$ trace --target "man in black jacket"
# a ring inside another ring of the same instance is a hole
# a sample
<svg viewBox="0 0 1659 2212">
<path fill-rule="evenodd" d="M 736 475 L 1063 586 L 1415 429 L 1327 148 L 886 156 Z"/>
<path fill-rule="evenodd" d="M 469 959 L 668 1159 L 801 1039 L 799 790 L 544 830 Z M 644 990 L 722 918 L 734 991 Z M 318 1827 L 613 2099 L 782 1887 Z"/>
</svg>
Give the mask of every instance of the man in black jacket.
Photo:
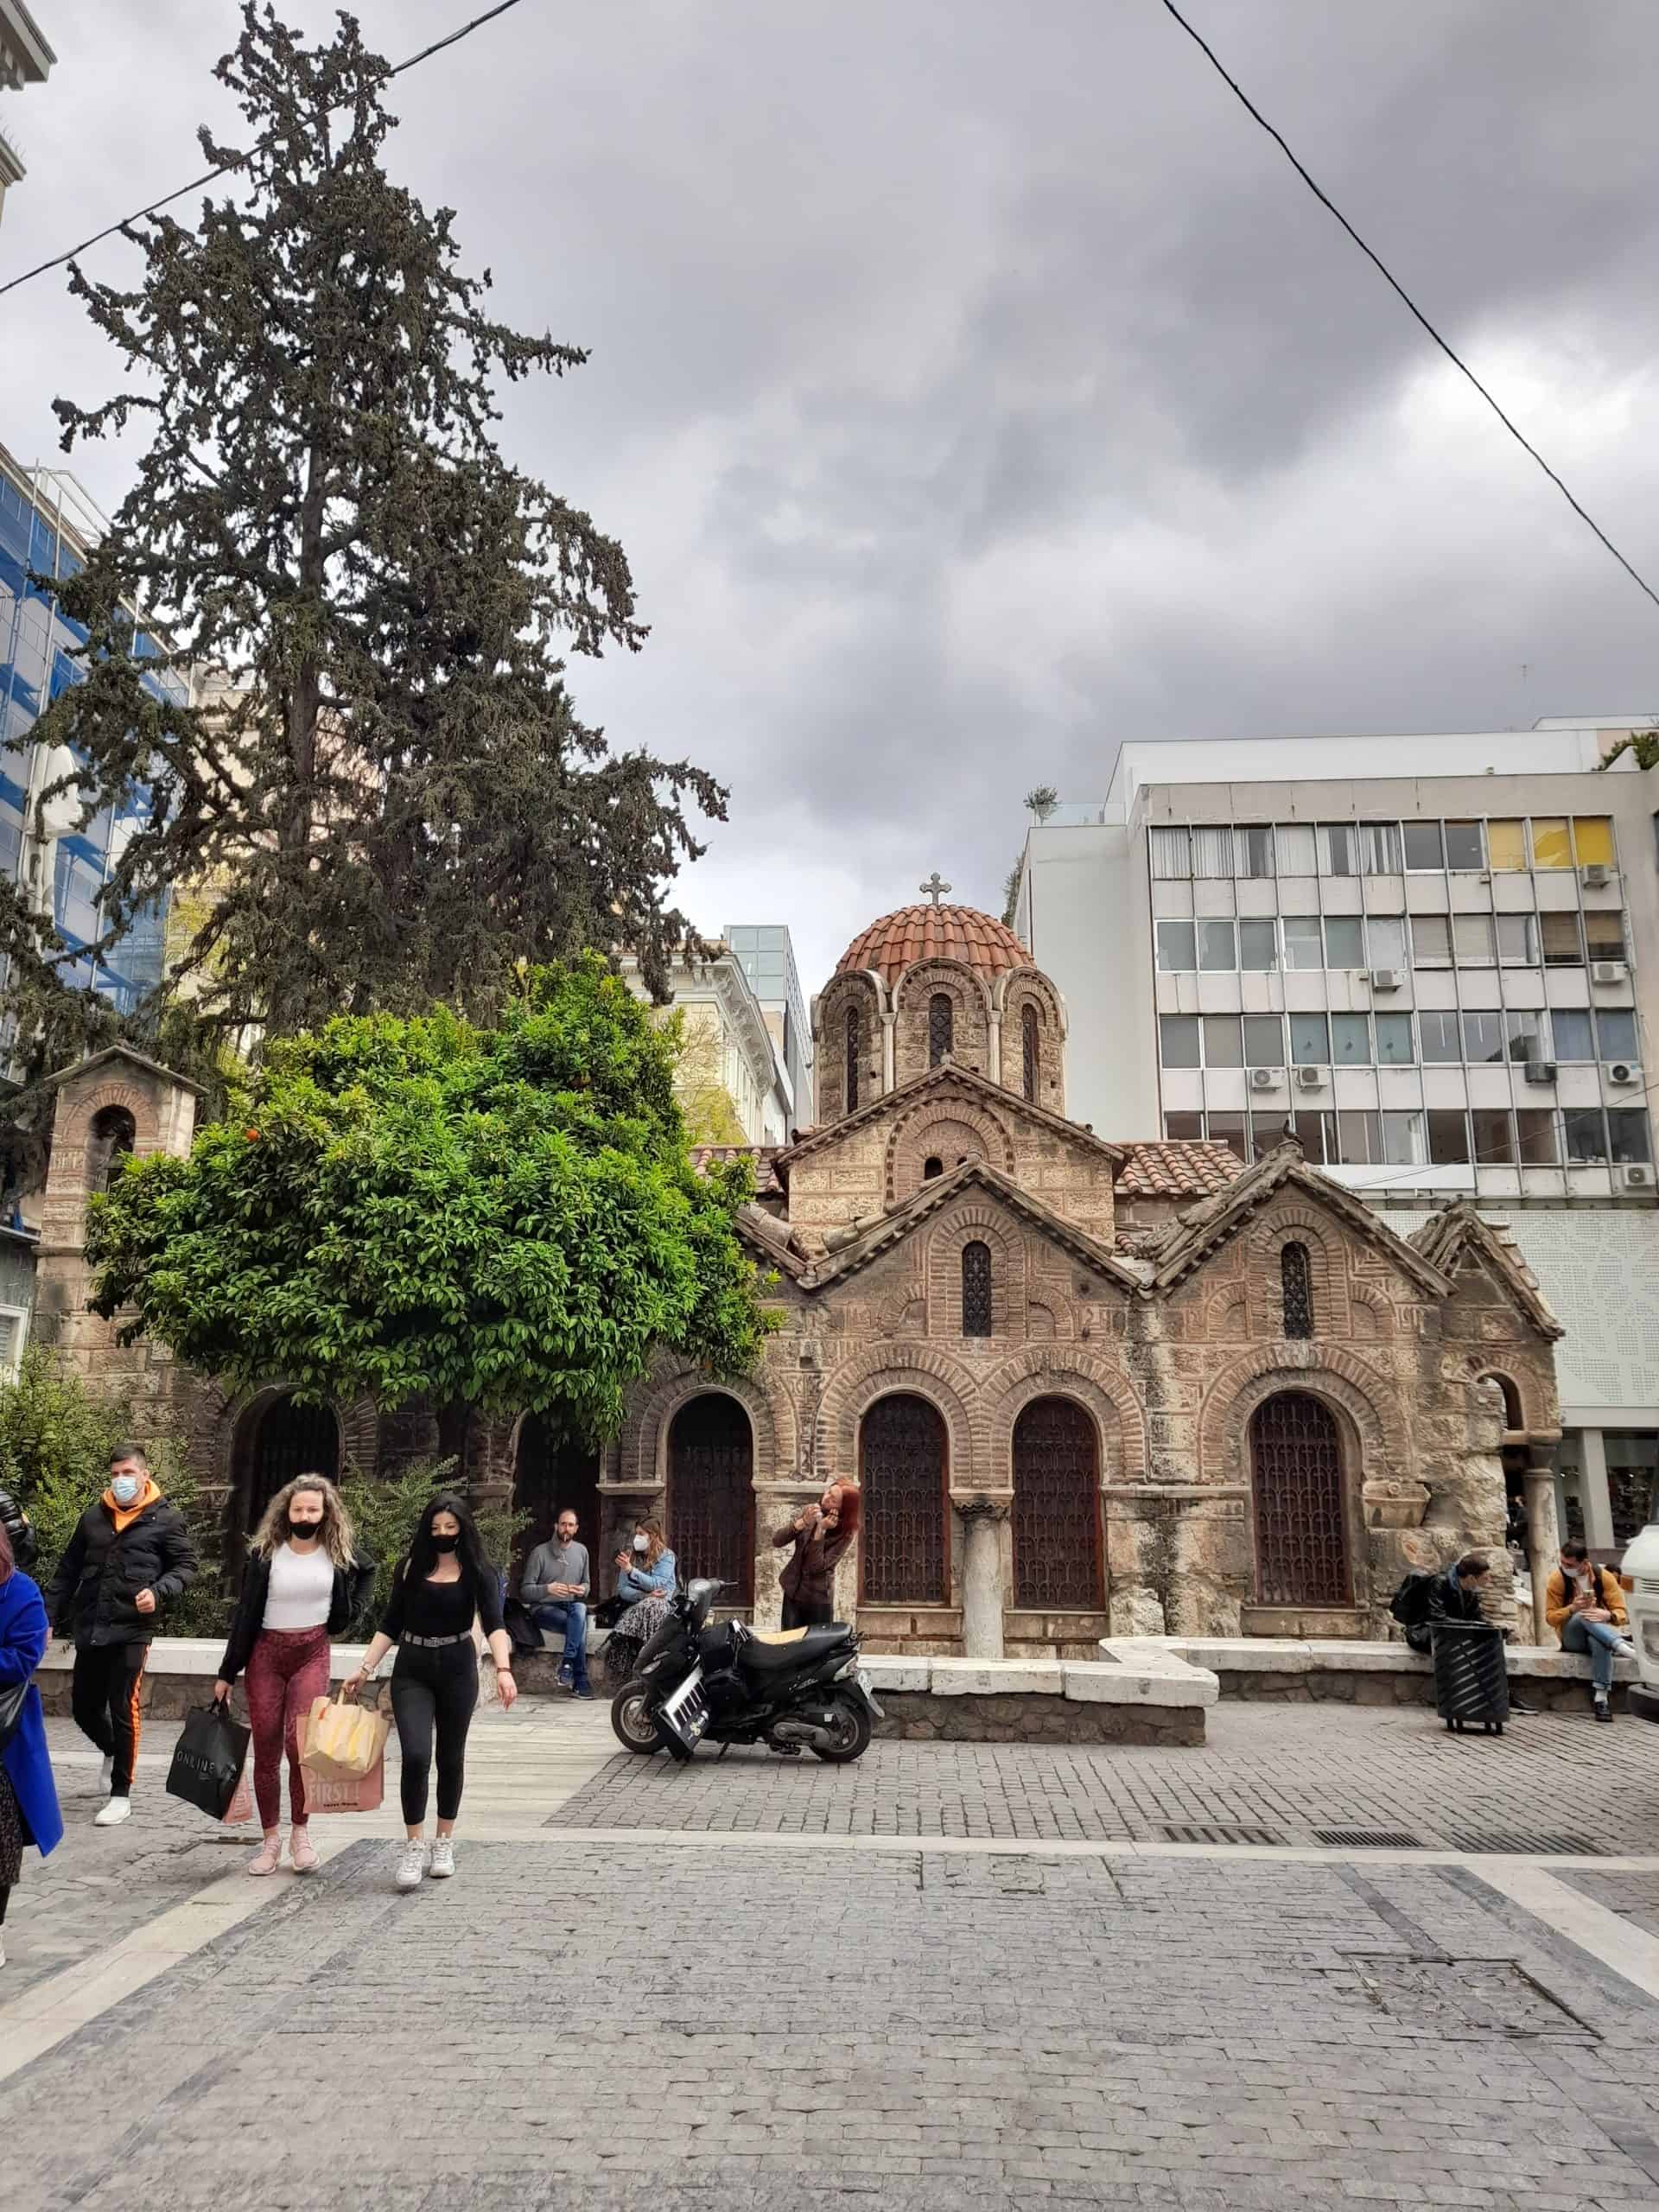
<svg viewBox="0 0 1659 2212">
<path fill-rule="evenodd" d="M 166 1605 L 182 1592 L 197 1573 L 198 1561 L 181 1512 L 162 1495 L 141 1449 L 124 1443 L 111 1454 L 109 1488 L 83 1515 L 44 1595 L 52 1633 L 71 1635 L 76 1646 L 72 1692 L 73 1717 L 104 1755 L 108 1800 L 95 1816 L 95 1825 L 112 1826 L 130 1817 L 131 1785 L 140 1734 L 140 1687 L 149 1645 Z"/>
</svg>

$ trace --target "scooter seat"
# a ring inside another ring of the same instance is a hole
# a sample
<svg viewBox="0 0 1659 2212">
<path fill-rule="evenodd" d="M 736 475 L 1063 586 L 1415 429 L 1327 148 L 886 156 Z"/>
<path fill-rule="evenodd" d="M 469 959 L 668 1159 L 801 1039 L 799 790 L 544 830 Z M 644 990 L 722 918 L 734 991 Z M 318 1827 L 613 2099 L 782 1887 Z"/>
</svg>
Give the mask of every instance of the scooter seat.
<svg viewBox="0 0 1659 2212">
<path fill-rule="evenodd" d="M 772 1674 L 792 1670 L 817 1662 L 833 1650 L 848 1646 L 852 1631 L 849 1624 L 781 1631 L 753 1631 L 743 1640 L 738 1653 L 739 1664 L 747 1671 L 758 1674 Z"/>
</svg>

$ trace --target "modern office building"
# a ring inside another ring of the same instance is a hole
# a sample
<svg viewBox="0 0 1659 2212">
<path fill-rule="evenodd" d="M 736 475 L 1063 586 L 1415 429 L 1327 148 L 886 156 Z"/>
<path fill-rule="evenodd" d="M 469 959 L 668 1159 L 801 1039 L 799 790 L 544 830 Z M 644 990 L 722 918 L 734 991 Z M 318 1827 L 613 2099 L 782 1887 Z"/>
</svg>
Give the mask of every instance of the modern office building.
<svg viewBox="0 0 1659 2212">
<path fill-rule="evenodd" d="M 16 92 L 27 86 L 44 82 L 56 58 L 22 0 L 0 0 L 0 92 Z M 0 214 L 3 213 L 5 193 L 24 175 L 26 166 L 20 149 L 3 127 L 0 127 Z"/>
<path fill-rule="evenodd" d="M 1399 1229 L 1459 1195 L 1506 1219 L 1568 1332 L 1557 1357 L 1567 1433 L 1558 1459 L 1567 1522 L 1610 1548 L 1643 1520 L 1659 1461 L 1659 1231 L 1650 1105 L 1659 1078 L 1659 870 L 1655 862 L 1659 774 L 1599 765 L 1617 739 L 1652 717 L 1609 716 L 1545 723 L 1529 731 L 1405 737 L 1124 743 L 1104 799 L 1062 804 L 1027 833 L 1014 925 L 1067 999 L 1072 1111 L 1114 1135 L 1210 1139 L 1251 1160 L 1294 1134 L 1307 1158 L 1362 1193 Z"/>
<path fill-rule="evenodd" d="M 816 1109 L 811 1024 L 793 952 L 790 931 L 784 925 L 728 925 L 725 939 L 741 964 L 766 1016 L 790 1089 L 791 1126 L 804 1129 L 813 1125 Z"/>
<path fill-rule="evenodd" d="M 791 1121 L 788 1086 L 766 1014 L 739 957 L 723 940 L 707 941 L 702 957 L 680 957 L 671 968 L 671 1010 L 682 1014 L 683 1044 L 676 1086 L 695 1146 L 772 1147 L 787 1143 Z M 635 956 L 623 955 L 619 964 L 625 978 L 639 996 L 646 995 Z"/>
</svg>

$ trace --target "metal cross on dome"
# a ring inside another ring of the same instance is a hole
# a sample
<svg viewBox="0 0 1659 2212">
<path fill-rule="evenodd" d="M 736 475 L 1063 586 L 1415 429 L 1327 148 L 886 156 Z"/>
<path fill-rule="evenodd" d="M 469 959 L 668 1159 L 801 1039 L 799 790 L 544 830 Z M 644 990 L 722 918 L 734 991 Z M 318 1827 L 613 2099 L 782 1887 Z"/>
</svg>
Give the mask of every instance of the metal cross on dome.
<svg viewBox="0 0 1659 2212">
<path fill-rule="evenodd" d="M 943 880 L 936 868 L 928 879 L 918 887 L 931 900 L 937 911 L 944 897 L 953 887 L 950 883 Z"/>
</svg>

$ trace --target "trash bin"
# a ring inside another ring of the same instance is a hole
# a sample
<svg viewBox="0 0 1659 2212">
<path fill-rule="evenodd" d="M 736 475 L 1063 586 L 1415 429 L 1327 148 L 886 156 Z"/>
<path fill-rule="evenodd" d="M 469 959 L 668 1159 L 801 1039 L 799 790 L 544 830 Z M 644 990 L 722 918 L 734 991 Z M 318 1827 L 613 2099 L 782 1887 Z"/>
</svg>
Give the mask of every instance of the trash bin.
<svg viewBox="0 0 1659 2212">
<path fill-rule="evenodd" d="M 1482 1724 L 1489 1732 L 1502 1733 L 1510 1710 L 1505 1645 L 1502 1629 L 1489 1623 L 1441 1618 L 1432 1624 L 1432 1650 L 1437 1710 L 1448 1729 L 1461 1732 L 1467 1724 Z"/>
</svg>

